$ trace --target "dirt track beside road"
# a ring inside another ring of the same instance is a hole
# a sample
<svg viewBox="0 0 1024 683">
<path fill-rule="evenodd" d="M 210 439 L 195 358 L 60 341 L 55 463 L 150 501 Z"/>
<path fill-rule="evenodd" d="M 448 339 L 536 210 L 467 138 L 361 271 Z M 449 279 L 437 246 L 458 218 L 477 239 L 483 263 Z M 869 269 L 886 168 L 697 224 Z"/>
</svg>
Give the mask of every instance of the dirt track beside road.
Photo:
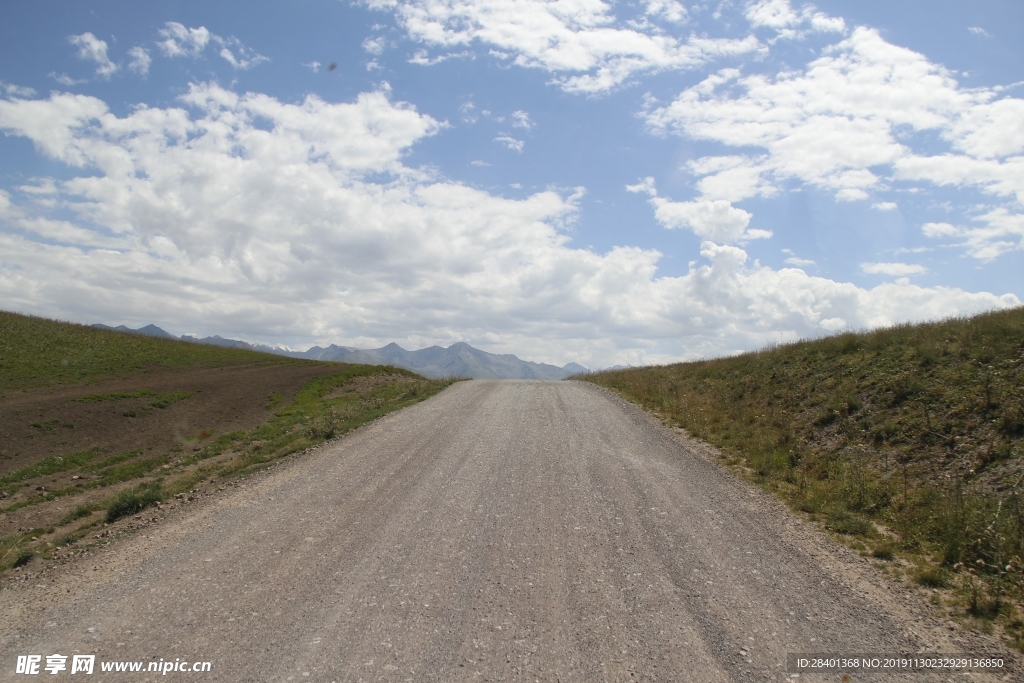
<svg viewBox="0 0 1024 683">
<path fill-rule="evenodd" d="M 930 618 L 923 598 L 882 581 L 869 562 L 830 542 L 762 493 L 723 471 L 705 449 L 597 387 L 579 382 L 460 382 L 425 403 L 400 411 L 221 495 L 188 514 L 172 518 L 30 585 L 9 585 L 0 594 L 0 680 L 28 680 L 14 674 L 16 654 L 96 654 L 98 661 L 209 660 L 209 674 L 95 674 L 95 680 L 310 681 L 786 681 L 785 653 L 981 652 L 996 645 Z M 963 675 L 878 675 L 869 680 L 964 680 Z M 799 680 L 840 680 L 804 674 Z M 1001 680 L 1006 672 L 971 680 Z"/>
</svg>

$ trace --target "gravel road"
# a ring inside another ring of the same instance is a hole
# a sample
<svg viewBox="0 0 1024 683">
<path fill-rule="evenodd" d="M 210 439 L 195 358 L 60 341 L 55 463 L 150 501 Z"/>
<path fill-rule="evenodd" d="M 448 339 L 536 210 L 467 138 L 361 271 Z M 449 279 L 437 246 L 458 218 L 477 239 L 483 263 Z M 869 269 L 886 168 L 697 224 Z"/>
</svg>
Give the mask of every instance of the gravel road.
<svg viewBox="0 0 1024 683">
<path fill-rule="evenodd" d="M 786 652 L 872 653 L 977 651 L 992 644 L 928 616 L 923 598 L 881 580 L 869 562 L 831 543 L 760 492 L 722 470 L 702 447 L 597 387 L 581 382 L 460 382 L 434 398 L 388 417 L 227 491 L 44 578 L 40 585 L 10 586 L 0 593 L 0 647 L 4 680 L 32 680 L 14 673 L 16 654 L 95 653 L 100 661 L 211 661 L 210 673 L 124 674 L 97 672 L 81 680 L 296 681 L 787 681 Z M 870 680 L 965 680 L 964 675 L 874 675 Z M 798 680 L 841 680 L 839 675 L 803 675 Z M 1009 680 L 1005 672 L 969 680 Z M 43 673 L 39 680 L 79 680 Z"/>
</svg>

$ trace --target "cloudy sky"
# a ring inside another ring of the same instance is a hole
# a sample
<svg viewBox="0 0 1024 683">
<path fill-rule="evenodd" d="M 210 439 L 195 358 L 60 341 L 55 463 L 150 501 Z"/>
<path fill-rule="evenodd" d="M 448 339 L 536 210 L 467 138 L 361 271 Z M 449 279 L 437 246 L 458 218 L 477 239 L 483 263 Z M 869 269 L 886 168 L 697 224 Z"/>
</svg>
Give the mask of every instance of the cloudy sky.
<svg viewBox="0 0 1024 683">
<path fill-rule="evenodd" d="M 376 347 L 395 340 L 407 348 L 460 341 L 533 360 L 600 367 L 721 355 L 803 337 L 1018 305 L 1024 290 L 1024 2 L 794 1 L 407 0 L 155 3 L 42 1 L 4 4 L 0 31 L 0 308 L 68 320 L 137 326 L 153 322 L 175 333 L 214 334 L 304 349 L 313 343 Z"/>
</svg>

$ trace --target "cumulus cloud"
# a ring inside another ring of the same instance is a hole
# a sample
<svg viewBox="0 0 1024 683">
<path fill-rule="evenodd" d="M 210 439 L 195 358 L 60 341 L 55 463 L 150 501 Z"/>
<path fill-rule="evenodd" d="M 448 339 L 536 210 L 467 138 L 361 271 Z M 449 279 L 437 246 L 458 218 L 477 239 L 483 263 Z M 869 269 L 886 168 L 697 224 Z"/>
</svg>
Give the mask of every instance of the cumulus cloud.
<svg viewBox="0 0 1024 683">
<path fill-rule="evenodd" d="M 147 50 L 139 46 L 135 46 L 128 50 L 129 62 L 128 69 L 140 75 L 144 75 L 148 74 L 151 64 L 152 58 Z"/>
<path fill-rule="evenodd" d="M 108 46 L 106 42 L 98 38 L 88 31 L 80 35 L 73 35 L 68 37 L 69 42 L 78 48 L 78 59 L 92 61 L 97 64 L 96 75 L 106 78 L 119 70 L 119 66 L 110 60 L 107 54 Z"/>
<path fill-rule="evenodd" d="M 658 195 L 653 177 L 647 177 L 640 183 L 625 187 L 628 191 L 636 193 L 645 193 L 650 196 L 649 203 L 654 207 L 656 220 L 667 228 L 688 228 L 700 237 L 715 242 L 736 242 L 745 239 L 771 238 L 772 232 L 763 230 L 746 230 L 752 216 L 748 211 L 734 207 L 728 200 L 703 198 L 687 202 L 674 202 Z"/>
<path fill-rule="evenodd" d="M 645 5 L 645 13 L 649 16 L 655 17 L 666 21 L 673 24 L 684 24 L 688 22 L 689 18 L 689 14 L 685 6 L 677 0 L 646 0 Z"/>
<path fill-rule="evenodd" d="M 502 135 L 494 138 L 494 141 L 504 145 L 509 149 L 518 152 L 522 152 L 525 144 L 525 140 L 520 140 L 506 135 Z"/>
<path fill-rule="evenodd" d="M 781 182 L 794 180 L 832 192 L 838 201 L 864 201 L 896 180 L 974 188 L 991 196 L 1024 202 L 1024 100 L 1006 96 L 1002 89 L 961 88 L 950 72 L 913 51 L 887 43 L 875 30 L 860 27 L 800 71 L 782 72 L 773 77 L 760 74 L 744 76 L 738 69 L 724 69 L 685 91 L 666 106 L 650 106 L 643 114 L 652 132 L 671 132 L 694 139 L 715 141 L 736 148 L 759 148 L 765 154 L 719 156 L 690 163 L 690 170 L 701 177 L 697 186 L 710 197 L 736 202 L 751 196 L 772 194 Z M 983 259 L 1022 246 L 1013 219 L 993 212 L 1009 205 L 994 204 L 981 218 L 996 221 L 971 233 L 969 253 Z M 932 131 L 948 148 L 943 153 L 930 153 L 914 135 Z M 790 21 L 784 13 L 758 19 L 768 25 Z M 782 7 L 779 3 L 760 3 L 753 8 Z"/>
<path fill-rule="evenodd" d="M 872 204 L 872 208 L 881 211 L 893 211 L 898 209 L 898 205 L 894 202 L 877 202 Z"/>
<path fill-rule="evenodd" d="M 363 41 L 362 46 L 367 53 L 377 56 L 383 53 L 386 46 L 386 39 L 382 36 L 374 38 L 367 38 Z"/>
<path fill-rule="evenodd" d="M 422 66 L 431 66 L 452 59 L 472 58 L 474 56 L 468 51 L 463 51 L 456 53 L 449 52 L 431 57 L 429 53 L 425 50 L 417 50 L 407 61 L 410 63 Z"/>
<path fill-rule="evenodd" d="M 553 75 L 553 82 L 570 92 L 601 93 L 620 85 L 636 74 L 673 70 L 696 69 L 715 59 L 753 53 L 764 47 L 754 36 L 733 39 L 692 36 L 685 40 L 678 39 L 646 21 L 625 25 L 613 15 L 610 4 L 596 0 L 568 3 L 537 0 L 453 0 L 447 3 L 428 0 L 363 0 L 371 8 L 392 11 L 410 38 L 429 47 L 444 50 L 465 47 L 478 43 L 489 48 L 489 54 L 523 67 L 541 69 Z M 645 3 L 643 17 L 678 23 L 685 20 L 687 10 L 679 3 L 661 0 Z M 414 63 L 433 64 L 440 60 L 424 50 L 414 57 Z"/>
<path fill-rule="evenodd" d="M 87 82 L 89 79 L 75 79 L 64 73 L 49 72 L 48 76 L 56 81 L 60 84 L 69 87 Z"/>
<path fill-rule="evenodd" d="M 270 61 L 268 57 L 264 56 L 245 46 L 237 39 L 233 37 L 226 38 L 222 38 L 218 36 L 213 36 L 216 41 L 221 47 L 219 55 L 235 69 L 247 70 L 264 62 Z"/>
<path fill-rule="evenodd" d="M 162 40 L 156 44 L 167 57 L 195 57 L 202 53 L 211 40 L 212 35 L 210 31 L 204 27 L 192 28 L 186 28 L 183 24 L 176 22 L 168 22 L 158 32 Z"/>
<path fill-rule="evenodd" d="M 928 272 L 926 267 L 916 264 L 909 264 L 898 262 L 889 262 L 885 263 L 862 263 L 860 267 L 862 271 L 867 274 L 881 274 L 896 277 L 903 277 L 922 274 Z"/>
<path fill-rule="evenodd" d="M 527 130 L 531 130 L 535 124 L 530 118 L 528 113 L 522 110 L 518 110 L 513 112 L 511 116 L 512 120 L 512 126 Z"/>
<path fill-rule="evenodd" d="M 220 48 L 218 55 L 235 69 L 247 70 L 270 59 L 242 44 L 236 37 L 223 37 L 211 32 L 206 27 L 188 28 L 177 22 L 168 22 L 157 32 L 162 39 L 156 43 L 166 57 L 198 57 L 209 45 L 214 44 Z"/>
<path fill-rule="evenodd" d="M 801 39 L 811 32 L 842 32 L 846 30 L 845 21 L 840 17 L 831 17 L 819 11 L 811 4 L 805 4 L 799 11 L 794 9 L 788 0 L 756 0 L 749 3 L 745 11 L 745 16 L 752 26 L 760 28 L 765 27 L 775 30 L 780 38 Z"/>
<path fill-rule="evenodd" d="M 979 227 L 967 226 L 958 226 L 943 222 L 926 223 L 922 227 L 922 232 L 927 238 L 951 240 L 953 244 L 965 248 L 968 254 L 984 261 L 990 261 L 1006 252 L 1024 250 L 1024 215 L 1012 212 L 1003 206 L 972 218 L 975 222 L 983 224 Z"/>
<path fill-rule="evenodd" d="M 407 166 L 402 160 L 413 144 L 443 131 L 445 125 L 382 92 L 365 92 L 350 102 L 332 103 L 312 96 L 293 104 L 259 93 L 238 93 L 213 84 L 193 84 L 175 107 L 137 107 L 120 117 L 98 98 L 59 92 L 42 99 L 0 98 L 0 131 L 32 140 L 39 152 L 68 166 L 66 174 L 34 183 L 39 192 L 0 191 L 0 295 L 8 307 L 68 318 L 148 322 L 157 310 L 162 324 L 183 330 L 205 324 L 211 332 L 264 341 L 292 340 L 370 345 L 396 340 L 412 347 L 456 339 L 495 340 L 487 347 L 560 363 L 569 347 L 579 361 L 597 365 L 720 354 L 848 326 L 868 327 L 1020 304 L 1015 296 L 918 287 L 902 280 L 867 289 L 804 274 L 799 268 L 775 270 L 756 263 L 738 246 L 704 241 L 700 260 L 681 276 L 658 275 L 659 252 L 622 245 L 605 253 L 573 247 L 566 231 L 576 217 L 580 193 L 541 192 L 510 200 Z M 34 200 L 41 194 L 56 201 L 54 209 Z"/>
<path fill-rule="evenodd" d="M 32 88 L 4 82 L 0 80 L 0 87 L 5 95 L 12 97 L 28 98 L 36 95 L 36 91 Z"/>
</svg>

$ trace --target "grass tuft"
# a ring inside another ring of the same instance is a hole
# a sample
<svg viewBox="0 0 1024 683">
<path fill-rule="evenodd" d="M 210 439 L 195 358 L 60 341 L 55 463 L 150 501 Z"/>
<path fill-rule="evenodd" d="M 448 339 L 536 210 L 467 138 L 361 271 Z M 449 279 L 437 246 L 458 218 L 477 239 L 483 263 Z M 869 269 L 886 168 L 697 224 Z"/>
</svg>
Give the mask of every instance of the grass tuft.
<svg viewBox="0 0 1024 683">
<path fill-rule="evenodd" d="M 62 526 L 70 523 L 76 520 L 89 516 L 93 513 L 94 509 L 91 505 L 84 504 L 76 507 L 62 518 L 59 523 Z"/>
<path fill-rule="evenodd" d="M 159 484 L 153 484 L 141 490 L 125 490 L 114 497 L 107 509 L 105 521 L 111 523 L 123 517 L 136 514 L 146 508 L 154 505 L 162 499 L 161 490 Z"/>
</svg>

